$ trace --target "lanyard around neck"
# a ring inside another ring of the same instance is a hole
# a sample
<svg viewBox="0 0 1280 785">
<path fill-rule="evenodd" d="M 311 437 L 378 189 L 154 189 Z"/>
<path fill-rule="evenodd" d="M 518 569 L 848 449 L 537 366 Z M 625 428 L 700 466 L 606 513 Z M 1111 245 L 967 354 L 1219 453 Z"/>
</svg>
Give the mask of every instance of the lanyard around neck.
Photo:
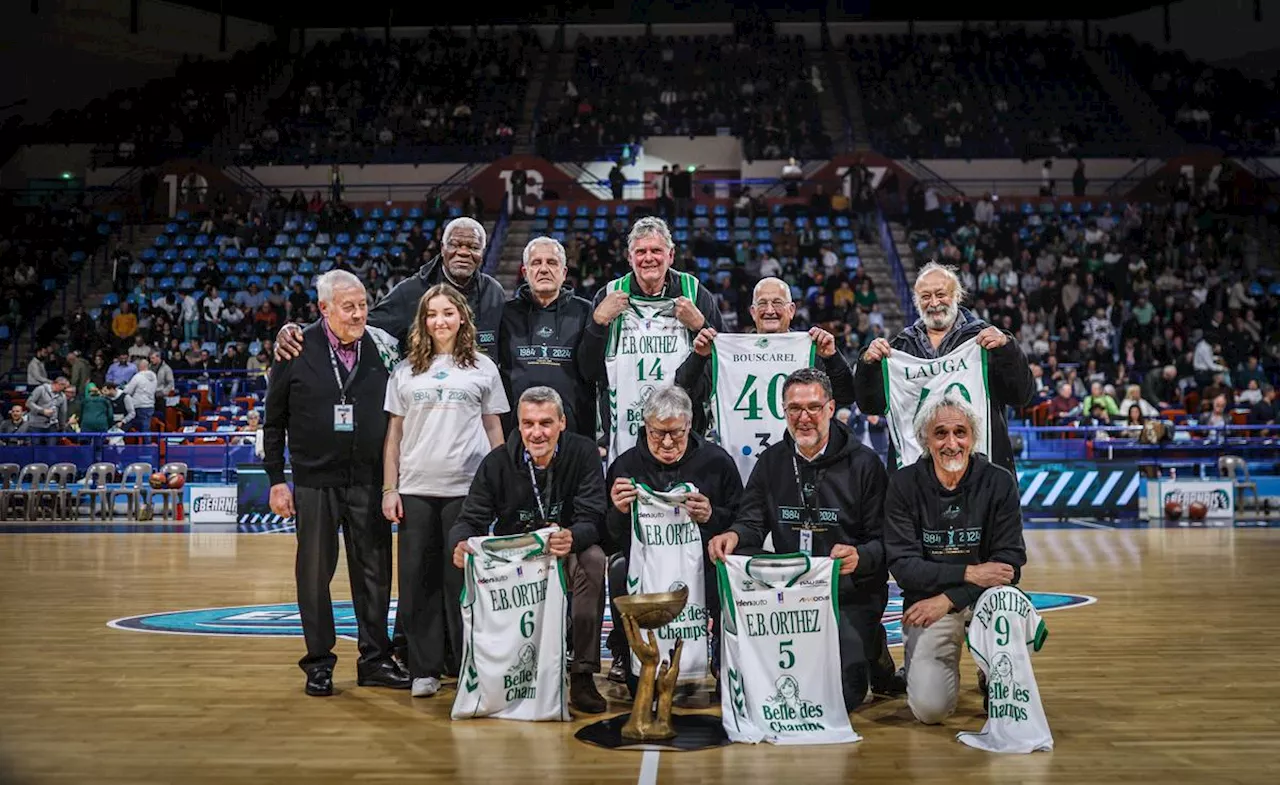
<svg viewBox="0 0 1280 785">
<path fill-rule="evenodd" d="M 331 365 L 340 395 L 340 403 L 345 405 L 347 401 L 347 393 L 353 381 L 361 360 L 361 340 L 356 340 L 356 360 L 347 376 L 345 383 L 339 371 L 337 353 L 331 344 L 327 344 Z"/>
</svg>

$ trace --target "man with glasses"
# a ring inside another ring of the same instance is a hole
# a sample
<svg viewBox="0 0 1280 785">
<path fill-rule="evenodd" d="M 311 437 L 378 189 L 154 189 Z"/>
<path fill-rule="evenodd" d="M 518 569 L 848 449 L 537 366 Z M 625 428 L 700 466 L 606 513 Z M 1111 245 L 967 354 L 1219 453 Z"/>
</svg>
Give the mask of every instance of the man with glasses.
<svg viewBox="0 0 1280 785">
<path fill-rule="evenodd" d="M 384 296 L 368 313 L 368 325 L 388 334 L 404 349 L 422 295 L 431 287 L 442 282 L 450 283 L 465 295 L 474 314 L 479 349 L 492 357 L 495 353 L 507 293 L 496 279 L 480 270 L 483 264 L 486 245 L 486 231 L 480 223 L 467 216 L 451 220 L 443 229 L 441 254 L 423 265 L 417 274 L 405 279 Z M 275 354 L 278 361 L 296 357 L 302 350 L 302 328 L 295 324 L 286 324 L 277 335 Z"/>
<path fill-rule="evenodd" d="M 611 540 L 621 548 L 609 562 L 609 583 L 611 599 L 630 592 L 628 588 L 629 562 L 636 530 L 633 524 L 633 511 L 642 487 L 662 495 L 686 484 L 696 489 L 685 498 L 684 506 L 691 522 L 697 526 L 702 576 L 679 576 L 688 585 L 697 577 L 704 588 L 705 605 L 696 609 L 704 618 L 719 619 L 715 571 L 707 559 L 704 545 L 715 535 L 724 531 L 735 517 L 743 487 L 730 455 L 691 430 L 693 406 L 688 395 L 679 387 L 669 386 L 656 389 L 643 404 L 643 425 L 637 445 L 621 454 L 609 469 L 606 481 L 611 501 L 604 518 Z M 624 682 L 630 673 L 629 649 L 621 624 L 616 622 L 607 642 L 614 658 L 609 681 Z M 659 534 L 647 541 L 645 551 L 659 558 L 673 554 L 670 548 L 653 547 L 652 539 L 664 540 L 683 539 Z M 620 619 L 615 607 L 613 619 Z M 695 645 L 706 641 L 688 641 Z"/>
<path fill-rule="evenodd" d="M 720 560 L 732 553 L 748 553 L 762 548 L 766 535 L 771 535 L 775 552 L 827 556 L 841 560 L 838 590 L 841 674 L 846 708 L 851 712 L 865 700 L 869 685 L 868 650 L 874 651 L 878 628 L 888 598 L 887 571 L 882 537 L 884 496 L 888 476 L 878 456 L 856 440 L 847 427 L 834 420 L 835 409 L 830 380 L 821 369 L 803 368 L 792 373 L 782 387 L 787 430 L 782 440 L 764 450 L 747 484 L 733 525 L 710 541 L 708 548 L 711 559 Z"/>
</svg>

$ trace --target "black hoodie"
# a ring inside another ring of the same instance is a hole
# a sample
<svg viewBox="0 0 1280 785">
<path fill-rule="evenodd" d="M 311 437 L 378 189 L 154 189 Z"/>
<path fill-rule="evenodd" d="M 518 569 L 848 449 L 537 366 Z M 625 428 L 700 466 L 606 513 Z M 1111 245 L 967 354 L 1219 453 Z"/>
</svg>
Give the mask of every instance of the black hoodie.
<svg viewBox="0 0 1280 785">
<path fill-rule="evenodd" d="M 1012 473 L 975 454 L 966 473 L 954 490 L 946 490 L 937 479 L 931 457 L 926 454 L 913 464 L 901 468 L 891 478 L 885 504 L 886 525 L 884 537 L 890 568 L 903 593 L 904 611 L 916 602 L 944 592 L 958 610 L 974 603 L 985 589 L 964 581 L 965 566 L 991 561 L 1012 565 L 1016 584 L 1026 559 L 1018 485 Z"/>
<path fill-rule="evenodd" d="M 538 479 L 542 505 L 547 517 L 543 520 L 521 436 L 517 431 L 509 435 L 505 444 L 494 449 L 483 459 L 449 536 L 449 554 L 461 539 L 487 535 L 493 523 L 495 535 L 522 534 L 554 523 L 573 532 L 572 552 L 578 553 L 599 541 L 607 499 L 603 483 L 603 472 L 598 450 L 593 440 L 567 431 L 560 435 L 557 452 L 546 470 L 533 473 Z"/>
<path fill-rule="evenodd" d="M 442 257 L 438 255 L 421 267 L 419 271 L 398 284 L 371 309 L 368 315 L 368 323 L 391 334 L 400 342 L 401 354 L 405 354 L 409 334 L 416 316 L 420 299 L 430 287 L 443 282 L 455 283 L 446 277 Z M 478 348 L 492 358 L 496 347 L 506 294 L 500 283 L 491 276 L 477 270 L 461 290 L 468 300 L 476 320 Z"/>
<path fill-rule="evenodd" d="M 1007 333 L 1009 340 L 1003 347 L 989 352 L 990 408 L 985 414 L 990 426 L 991 462 L 1015 472 L 1014 457 L 1005 416 L 1006 406 L 1019 408 L 1028 404 L 1035 395 L 1035 385 L 1028 361 L 1015 339 Z M 964 308 L 960 309 L 955 323 L 935 351 L 922 318 L 899 333 L 890 342 L 891 349 L 916 357 L 930 359 L 946 355 L 991 325 Z M 860 359 L 855 368 L 854 384 L 857 405 L 864 415 L 886 415 L 887 407 L 881 362 L 868 363 Z M 888 466 L 894 469 L 897 463 L 892 443 L 889 447 Z"/>
<path fill-rule="evenodd" d="M 622 453 L 609 468 L 605 486 L 608 493 L 617 478 L 630 478 L 663 493 L 680 482 L 692 483 L 712 504 L 712 517 L 698 529 L 704 544 L 713 536 L 725 530 L 736 517 L 743 489 L 736 465 L 731 457 L 720 447 L 691 432 L 685 454 L 673 464 L 661 463 L 649 450 L 645 433 L 642 426 L 636 446 Z M 612 552 L 627 551 L 630 540 L 631 515 L 620 513 L 610 500 L 604 518 Z"/>
<path fill-rule="evenodd" d="M 798 455 L 790 433 L 762 452 L 745 488 L 736 521 L 728 530 L 739 535 L 739 548 L 762 548 L 766 534 L 772 534 L 774 550 L 780 554 L 800 551 L 800 532 L 807 518 L 814 517 L 811 554 L 825 557 L 836 543 L 856 545 L 859 561 L 853 574 L 840 579 L 841 602 L 880 598 L 887 588 L 887 573 L 882 538 L 884 490 L 888 484 L 884 466 L 874 452 L 857 441 L 845 426 L 833 419 L 827 446 L 823 454 L 811 463 Z M 796 475 L 798 469 L 802 485 L 817 488 L 808 513 Z"/>
<path fill-rule="evenodd" d="M 531 387 L 545 385 L 555 389 L 563 399 L 568 430 L 595 439 L 594 383 L 587 381 L 589 374 L 584 372 L 579 346 L 592 313 L 590 301 L 572 294 L 572 289 L 564 288 L 557 299 L 548 306 L 539 305 L 527 283 L 518 288 L 513 299 L 505 303 L 501 321 L 497 358 L 512 411 L 503 420 L 507 431 L 514 430 L 516 404 L 520 394 Z"/>
</svg>

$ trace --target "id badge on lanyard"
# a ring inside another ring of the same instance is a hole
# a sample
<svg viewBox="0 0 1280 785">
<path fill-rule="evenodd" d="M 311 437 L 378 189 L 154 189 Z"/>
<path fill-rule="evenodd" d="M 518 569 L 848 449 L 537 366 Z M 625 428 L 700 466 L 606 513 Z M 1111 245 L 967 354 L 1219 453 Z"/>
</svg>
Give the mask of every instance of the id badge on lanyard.
<svg viewBox="0 0 1280 785">
<path fill-rule="evenodd" d="M 813 549 L 813 527 L 819 514 L 816 508 L 816 500 L 810 499 L 810 494 L 806 494 L 798 462 L 793 454 L 792 459 L 797 487 L 800 494 L 803 513 L 802 525 L 798 532 L 799 540 L 799 550 L 806 555 L 812 555 Z"/>
<path fill-rule="evenodd" d="M 356 361 L 349 372 L 345 384 L 342 379 L 338 367 L 338 361 L 335 350 L 330 345 L 329 352 L 331 365 L 338 388 L 341 401 L 333 406 L 333 432 L 354 432 L 354 405 L 347 403 L 347 391 L 352 383 L 360 362 L 361 354 L 360 342 L 356 343 Z"/>
<path fill-rule="evenodd" d="M 799 544 L 800 551 L 806 555 L 812 556 L 812 537 L 813 533 L 811 529 L 807 528 L 802 528 L 799 532 Z"/>
</svg>

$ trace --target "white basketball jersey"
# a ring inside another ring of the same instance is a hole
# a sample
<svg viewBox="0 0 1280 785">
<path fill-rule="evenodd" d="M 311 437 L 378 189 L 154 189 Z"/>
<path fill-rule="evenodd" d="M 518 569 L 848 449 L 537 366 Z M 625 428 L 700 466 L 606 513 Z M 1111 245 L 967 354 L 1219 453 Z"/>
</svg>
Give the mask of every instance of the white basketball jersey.
<svg viewBox="0 0 1280 785">
<path fill-rule="evenodd" d="M 464 626 L 463 657 L 452 715 L 453 720 L 483 717 L 538 721 L 568 721 L 566 629 L 567 599 L 565 575 L 561 560 L 549 553 L 545 543 L 555 528 L 544 528 L 529 534 L 494 537 L 471 537 L 467 541 L 473 552 L 467 556 L 461 602 Z"/>
<path fill-rule="evenodd" d="M 914 357 L 902 351 L 894 351 L 884 362 L 884 375 L 889 431 L 899 468 L 917 461 L 924 452 L 915 437 L 914 418 L 928 398 L 956 392 L 972 405 L 981 420 L 974 449 L 990 457 L 990 398 L 987 374 L 987 353 L 974 338 L 942 357 L 934 359 Z"/>
<path fill-rule="evenodd" d="M 808 333 L 783 334 L 720 334 L 712 344 L 712 375 L 713 403 L 719 443 L 734 459 L 745 484 L 760 454 L 770 445 L 780 440 L 786 429 L 782 391 L 786 379 L 794 370 L 815 365 L 815 346 Z"/>
<path fill-rule="evenodd" d="M 956 739 L 969 746 L 1000 753 L 1025 753 L 1053 750 L 1054 742 L 1042 705 L 1031 662 L 1031 650 L 1039 651 L 1047 636 L 1047 628 L 1029 597 L 1012 585 L 987 589 L 976 602 L 967 634 L 967 644 L 988 681 L 988 719 L 981 733 L 960 732 Z"/>
<path fill-rule="evenodd" d="M 840 564 L 839 560 L 802 554 L 767 554 L 753 557 L 731 556 L 716 565 L 722 606 L 721 649 L 722 722 L 728 736 L 734 742 L 806 745 L 856 742 L 862 740 L 850 724 L 843 697 L 840 664 L 836 587 Z"/>
<path fill-rule="evenodd" d="M 611 464 L 620 454 L 635 445 L 642 422 L 641 407 L 654 388 L 673 384 L 676 371 L 689 354 L 692 345 L 689 332 L 674 316 L 674 297 L 683 295 L 696 302 L 698 284 L 696 278 L 685 273 L 676 273 L 682 289 L 664 298 L 650 298 L 639 294 L 630 273 L 608 284 L 609 291 L 622 290 L 630 294 L 629 308 L 611 323 L 606 348 L 606 368 L 609 388 L 607 393 L 610 416 L 607 463 Z"/>
<path fill-rule="evenodd" d="M 692 521 L 683 505 L 689 494 L 698 492 L 693 484 L 681 483 L 666 492 L 657 492 L 637 481 L 638 497 L 632 504 L 632 530 L 627 583 L 627 594 L 668 592 L 688 587 L 688 599 L 684 610 L 669 624 L 655 630 L 660 652 L 668 653 L 674 645 L 677 637 L 683 639 L 678 682 L 701 682 L 709 673 L 709 644 L 701 537 L 697 524 Z M 632 657 L 632 673 L 638 677 L 641 664 L 638 657 Z"/>
</svg>

